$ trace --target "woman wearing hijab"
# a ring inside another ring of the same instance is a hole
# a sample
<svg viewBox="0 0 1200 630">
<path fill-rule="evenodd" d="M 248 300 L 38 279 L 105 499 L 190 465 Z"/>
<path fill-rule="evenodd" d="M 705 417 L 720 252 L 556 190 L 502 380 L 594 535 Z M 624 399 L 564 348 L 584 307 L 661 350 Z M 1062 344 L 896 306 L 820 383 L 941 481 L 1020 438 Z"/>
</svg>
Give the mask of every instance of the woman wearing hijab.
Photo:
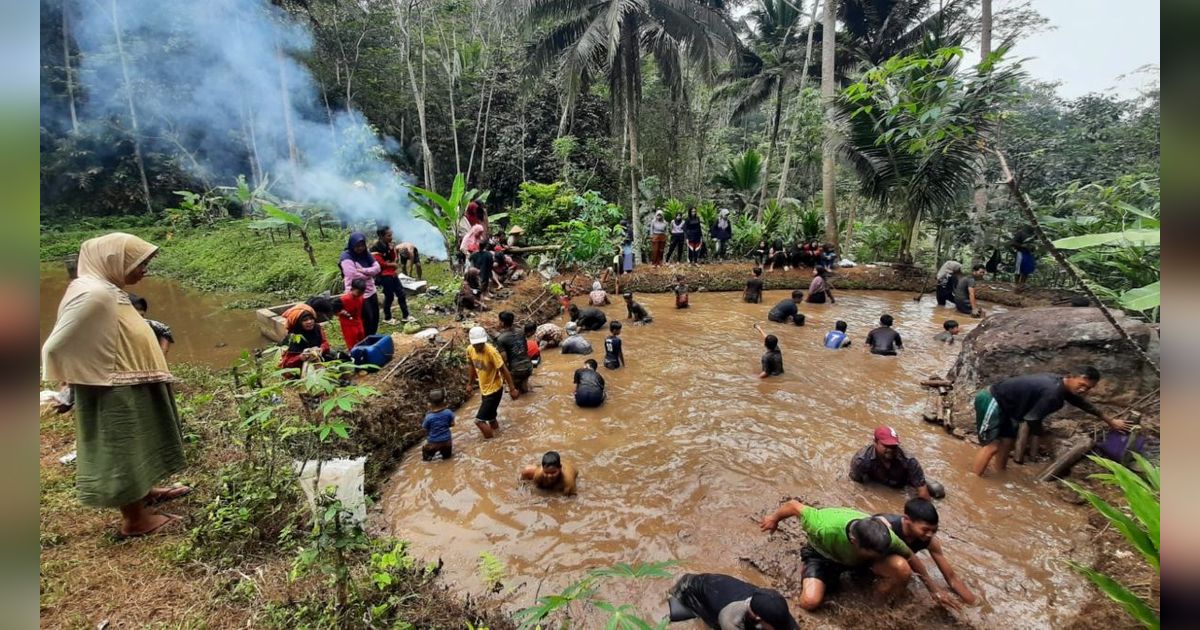
<svg viewBox="0 0 1200 630">
<path fill-rule="evenodd" d="M 120 537 L 146 536 L 180 520 L 178 516 L 156 512 L 150 507 L 189 494 L 187 486 L 155 487 L 157 482 L 185 468 L 182 437 L 171 383 L 173 379 L 156 336 L 131 303 L 125 287 L 140 282 L 157 247 L 131 234 L 114 233 L 85 241 L 80 248 L 77 279 L 71 282 L 60 304 L 56 323 L 43 348 L 44 380 L 66 383 L 71 390 L 76 425 L 77 459 L 76 484 L 81 503 L 94 507 L 119 508 L 122 515 Z"/>
<path fill-rule="evenodd" d="M 589 294 L 589 304 L 593 306 L 602 306 L 611 304 L 608 294 L 603 288 L 601 282 L 597 280 L 592 283 L 592 290 Z"/>
<path fill-rule="evenodd" d="M 728 243 L 732 238 L 732 225 L 729 218 L 730 214 L 730 210 L 726 208 L 722 208 L 719 213 L 717 221 L 710 228 L 710 236 L 715 240 L 716 245 L 714 254 L 715 258 L 722 259 L 726 257 L 728 252 Z"/>
<path fill-rule="evenodd" d="M 667 232 L 669 228 L 669 223 L 665 220 L 664 215 L 662 210 L 656 210 L 650 225 L 651 245 L 652 243 L 651 263 L 655 266 L 661 266 L 663 262 L 663 256 L 667 241 Z"/>
<path fill-rule="evenodd" d="M 287 346 L 281 355 L 280 368 L 300 368 L 306 360 L 326 361 L 338 359 L 349 359 L 345 355 L 333 353 L 323 330 L 317 322 L 315 310 L 307 304 L 299 304 L 286 311 L 283 316 L 288 327 Z"/>
<path fill-rule="evenodd" d="M 685 220 L 683 214 L 679 212 L 669 224 L 670 240 L 669 247 L 665 259 L 669 264 L 672 254 L 677 253 L 676 258 L 677 262 L 684 257 L 684 230 Z"/>
<path fill-rule="evenodd" d="M 485 230 L 482 225 L 478 224 L 472 226 L 464 235 L 460 242 L 459 250 L 465 258 L 470 256 L 481 249 L 485 240 Z"/>
<path fill-rule="evenodd" d="M 832 304 L 835 303 L 833 295 L 826 278 L 827 272 L 824 267 L 818 266 L 813 270 L 813 279 L 810 285 L 809 293 L 805 302 L 812 303 L 824 303 L 827 301 Z"/>
<path fill-rule="evenodd" d="M 351 292 L 351 284 L 355 279 L 362 278 L 366 282 L 362 318 L 365 334 L 369 336 L 377 333 L 379 321 L 379 302 L 374 278 L 381 273 L 380 263 L 368 252 L 366 236 L 360 232 L 355 232 L 350 235 L 346 249 L 342 253 L 339 263 L 344 281 L 344 292 Z"/>
<path fill-rule="evenodd" d="M 702 223 L 696 208 L 693 207 L 689 209 L 687 217 L 684 223 L 684 230 L 687 244 L 688 254 L 688 261 L 692 264 L 698 264 L 700 252 L 703 242 L 703 236 Z"/>
</svg>

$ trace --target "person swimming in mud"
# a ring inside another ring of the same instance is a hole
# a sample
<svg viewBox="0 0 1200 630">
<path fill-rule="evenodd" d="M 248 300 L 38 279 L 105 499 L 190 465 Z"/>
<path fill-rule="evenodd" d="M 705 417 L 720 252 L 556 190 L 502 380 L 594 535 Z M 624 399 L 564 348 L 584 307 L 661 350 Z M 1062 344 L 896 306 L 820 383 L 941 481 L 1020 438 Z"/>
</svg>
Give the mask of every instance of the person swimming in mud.
<svg viewBox="0 0 1200 630">
<path fill-rule="evenodd" d="M 743 300 L 748 303 L 761 303 L 764 284 L 762 279 L 763 269 L 757 266 L 752 271 L 752 277 L 746 281 L 746 285 L 744 291 Z"/>
<path fill-rule="evenodd" d="M 581 309 L 576 304 L 571 304 L 568 310 L 571 322 L 576 323 L 582 331 L 588 331 L 600 330 L 607 321 L 607 317 L 604 312 L 599 309 L 592 307 Z"/>
<path fill-rule="evenodd" d="M 635 301 L 632 292 L 625 292 L 623 296 L 626 305 L 628 318 L 632 320 L 635 324 L 649 324 L 653 322 L 653 318 L 647 309 L 641 304 Z"/>
<path fill-rule="evenodd" d="M 764 379 L 770 377 L 783 375 L 784 371 L 781 352 L 778 347 L 778 338 L 772 334 L 766 334 L 758 323 L 754 323 L 754 327 L 760 334 L 764 342 L 765 351 L 761 358 L 761 371 L 757 378 Z"/>
<path fill-rule="evenodd" d="M 548 451 L 543 455 L 540 466 L 529 465 L 525 467 L 521 474 L 521 479 L 532 481 L 535 486 L 540 489 L 555 492 L 560 492 L 564 495 L 575 495 L 576 489 L 577 470 L 571 465 L 562 461 L 558 451 Z"/>
<path fill-rule="evenodd" d="M 768 320 L 778 323 L 793 323 L 798 326 L 803 326 L 805 321 L 805 316 L 799 312 L 799 304 L 803 302 L 804 298 L 804 291 L 798 289 L 792 291 L 791 297 L 781 301 L 771 308 L 767 316 Z"/>
<path fill-rule="evenodd" d="M 931 496 L 922 467 L 916 458 L 908 456 L 901 448 L 897 432 L 890 426 L 880 426 L 875 430 L 873 442 L 860 451 L 852 458 L 849 469 L 850 480 L 863 484 L 870 482 L 880 483 L 892 488 L 912 487 L 917 496 L 929 500 Z"/>
<path fill-rule="evenodd" d="M 939 541 L 935 537 L 938 530 L 939 514 L 932 502 L 919 497 L 910 499 L 905 503 L 903 515 L 893 514 L 878 514 L 873 517 L 884 522 L 909 548 L 914 553 L 909 560 L 910 567 L 926 587 L 936 603 L 950 610 L 961 610 L 961 605 L 953 595 L 934 581 L 918 554 L 922 551 L 927 551 L 953 593 L 969 606 L 975 604 L 978 600 L 952 568 Z"/>
<path fill-rule="evenodd" d="M 764 532 L 775 532 L 780 522 L 796 516 L 808 540 L 800 553 L 802 568 L 800 607 L 808 611 L 816 610 L 824 601 L 826 592 L 838 588 L 841 574 L 847 571 L 870 569 L 878 579 L 876 586 L 876 594 L 888 599 L 904 590 L 912 574 L 908 559 L 913 556 L 909 547 L 883 522 L 857 510 L 838 507 L 820 509 L 791 500 L 782 505 L 772 514 L 762 519 L 760 526 Z"/>
<path fill-rule="evenodd" d="M 762 588 L 727 575 L 717 574 L 683 574 L 668 593 L 668 621 L 672 623 L 700 618 L 711 630 L 798 630 L 799 626 L 789 610 L 787 600 L 775 590 Z"/>
</svg>

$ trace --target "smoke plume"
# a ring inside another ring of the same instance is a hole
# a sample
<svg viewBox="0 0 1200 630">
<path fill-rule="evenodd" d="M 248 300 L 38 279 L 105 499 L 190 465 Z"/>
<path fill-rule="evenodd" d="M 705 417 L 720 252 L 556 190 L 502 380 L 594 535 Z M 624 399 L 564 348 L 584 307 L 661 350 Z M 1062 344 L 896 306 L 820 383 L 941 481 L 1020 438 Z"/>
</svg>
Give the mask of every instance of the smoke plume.
<svg viewBox="0 0 1200 630">
<path fill-rule="evenodd" d="M 85 115 L 131 126 L 130 96 L 142 141 L 179 157 L 177 162 L 193 176 L 212 185 L 231 185 L 240 173 L 252 181 L 269 178 L 272 192 L 282 197 L 328 207 L 345 220 L 387 222 L 400 240 L 414 242 L 424 253 L 443 254 L 444 245 L 436 230 L 413 217 L 406 177 L 385 156 L 400 149 L 393 139 L 379 136 L 356 110 L 330 111 L 312 74 L 298 59 L 310 54 L 314 42 L 307 28 L 285 12 L 261 0 L 83 0 L 75 4 L 71 30 L 83 54 L 78 76 L 85 90 Z"/>
</svg>

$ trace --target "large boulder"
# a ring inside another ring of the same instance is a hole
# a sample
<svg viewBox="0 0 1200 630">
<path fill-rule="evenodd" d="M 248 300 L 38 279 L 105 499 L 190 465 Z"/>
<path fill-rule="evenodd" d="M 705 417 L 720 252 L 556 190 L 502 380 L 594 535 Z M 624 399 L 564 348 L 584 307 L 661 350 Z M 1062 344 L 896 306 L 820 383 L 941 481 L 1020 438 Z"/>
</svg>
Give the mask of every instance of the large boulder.
<svg viewBox="0 0 1200 630">
<path fill-rule="evenodd" d="M 976 392 L 987 386 L 1010 377 L 1043 372 L 1064 373 L 1080 366 L 1093 365 L 1102 373 L 1103 379 L 1087 398 L 1110 412 L 1119 412 L 1159 387 L 1159 377 L 1122 339 L 1097 308 L 1061 307 L 1038 307 L 1020 309 L 989 316 L 962 339 L 962 348 L 955 364 L 946 377 L 955 382 L 951 397 L 953 410 L 952 421 L 957 434 L 974 433 L 973 399 Z M 1149 324 L 1118 315 L 1118 320 L 1136 343 L 1158 360 L 1157 330 Z M 1059 414 L 1081 416 L 1085 415 L 1068 405 Z"/>
</svg>

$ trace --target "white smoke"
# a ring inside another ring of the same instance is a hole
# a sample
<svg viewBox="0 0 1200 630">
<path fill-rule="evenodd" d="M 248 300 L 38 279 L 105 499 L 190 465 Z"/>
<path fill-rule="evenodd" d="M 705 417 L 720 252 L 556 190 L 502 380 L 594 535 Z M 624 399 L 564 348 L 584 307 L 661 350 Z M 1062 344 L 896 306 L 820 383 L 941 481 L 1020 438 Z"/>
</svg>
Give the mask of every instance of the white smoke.
<svg viewBox="0 0 1200 630">
<path fill-rule="evenodd" d="M 414 218 L 406 178 L 386 158 L 387 152 L 400 150 L 395 140 L 377 135 L 356 110 L 329 112 L 311 72 L 296 59 L 311 53 L 313 41 L 307 29 L 288 14 L 262 0 L 80 0 L 73 8 L 72 30 L 83 55 L 78 74 L 85 92 L 85 114 L 96 119 L 116 118 L 128 127 L 129 108 L 125 93 L 122 59 L 130 82 L 141 135 L 147 143 L 174 152 L 187 150 L 177 162 L 192 174 L 216 185 L 231 185 L 237 174 L 252 175 L 255 162 L 273 183 L 272 192 L 284 197 L 327 207 L 346 220 L 387 222 L 399 240 L 414 242 L 423 253 L 444 254 L 444 243 L 434 228 Z M 124 55 L 118 53 L 113 11 L 119 24 Z M 289 123 L 297 156 L 294 169 L 289 148 Z"/>
</svg>

